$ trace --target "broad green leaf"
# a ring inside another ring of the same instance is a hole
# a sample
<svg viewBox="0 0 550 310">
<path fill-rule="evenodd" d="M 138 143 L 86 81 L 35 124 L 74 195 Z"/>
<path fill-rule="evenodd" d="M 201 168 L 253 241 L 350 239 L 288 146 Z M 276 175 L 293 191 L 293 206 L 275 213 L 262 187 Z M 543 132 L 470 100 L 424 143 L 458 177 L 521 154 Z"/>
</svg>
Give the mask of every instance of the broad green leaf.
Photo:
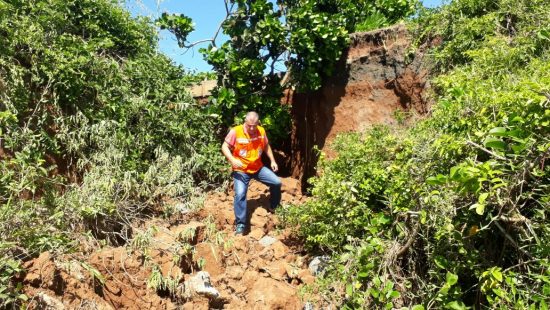
<svg viewBox="0 0 550 310">
<path fill-rule="evenodd" d="M 371 288 L 370 291 L 371 296 L 375 297 L 373 298 L 378 298 L 380 295 L 380 293 L 377 289 Z"/>
<path fill-rule="evenodd" d="M 457 175 L 457 173 L 460 169 L 460 167 L 458 166 L 453 166 L 450 170 L 450 178 L 454 180 Z"/>
<path fill-rule="evenodd" d="M 352 296 L 353 294 L 353 285 L 351 284 L 347 284 L 346 287 L 346 293 L 348 296 Z"/>
<path fill-rule="evenodd" d="M 494 136 L 505 136 L 507 129 L 503 127 L 495 127 L 489 131 L 489 135 L 490 134 Z"/>
<path fill-rule="evenodd" d="M 506 143 L 500 139 L 492 137 L 487 137 L 484 142 L 484 144 L 486 147 L 495 149 L 500 150 L 505 150 L 506 148 Z"/>
<path fill-rule="evenodd" d="M 503 276 L 501 272 L 498 268 L 495 268 L 491 270 L 491 273 L 492 275 L 497 281 L 502 282 L 503 278 Z"/>
<path fill-rule="evenodd" d="M 464 303 L 460 301 L 454 301 L 447 303 L 445 306 L 446 309 L 459 310 L 463 310 L 467 309 Z"/>
<path fill-rule="evenodd" d="M 478 202 L 481 204 L 485 203 L 486 200 L 489 194 L 490 193 L 484 193 L 480 194 L 480 195 L 478 199 Z"/>
<path fill-rule="evenodd" d="M 525 143 L 515 143 L 511 145 L 511 148 L 515 154 L 518 154 L 525 150 L 527 146 Z"/>
<path fill-rule="evenodd" d="M 447 272 L 446 277 L 446 283 L 450 286 L 452 286 L 457 283 L 458 279 L 458 275 L 454 274 L 450 272 Z"/>
<path fill-rule="evenodd" d="M 485 208 L 485 204 L 480 203 L 476 203 L 469 207 L 470 210 L 475 209 L 475 212 L 479 215 L 483 215 L 484 213 Z"/>
<path fill-rule="evenodd" d="M 442 269 L 446 269 L 448 265 L 448 263 L 446 259 L 444 257 L 440 256 L 436 256 L 434 260 L 434 263 L 439 267 Z"/>
<path fill-rule="evenodd" d="M 393 292 L 392 290 L 389 297 L 393 298 L 391 299 L 399 298 L 401 296 L 399 292 L 394 290 Z"/>
<path fill-rule="evenodd" d="M 493 288 L 492 291 L 498 296 L 502 298 L 504 298 L 506 294 L 502 289 L 497 288 Z"/>
<path fill-rule="evenodd" d="M 547 29 L 543 29 L 537 32 L 537 37 L 544 40 L 550 40 L 550 31 L 546 30 Z"/>
<path fill-rule="evenodd" d="M 430 185 L 442 185 L 446 183 L 446 178 L 444 175 L 440 174 L 439 174 L 436 176 L 429 177 L 426 179 L 426 183 Z"/>
</svg>

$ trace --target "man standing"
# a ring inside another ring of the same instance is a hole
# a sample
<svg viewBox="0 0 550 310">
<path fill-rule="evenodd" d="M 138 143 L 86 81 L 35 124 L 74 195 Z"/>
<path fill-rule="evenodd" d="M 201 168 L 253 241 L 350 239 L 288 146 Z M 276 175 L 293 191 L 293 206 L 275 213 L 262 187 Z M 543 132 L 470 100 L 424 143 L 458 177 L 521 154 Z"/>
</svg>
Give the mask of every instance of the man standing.
<svg viewBox="0 0 550 310">
<path fill-rule="evenodd" d="M 255 112 L 247 112 L 244 125 L 239 125 L 231 129 L 222 145 L 222 151 L 232 166 L 233 171 L 232 175 L 234 183 L 234 209 L 236 221 L 236 234 L 244 234 L 248 229 L 246 197 L 247 193 L 248 185 L 251 179 L 255 179 L 270 187 L 270 207 L 272 212 L 279 205 L 281 198 L 281 181 L 275 174 L 278 170 L 278 166 L 275 160 L 264 129 L 263 127 L 259 126 L 259 115 Z M 261 155 L 265 151 L 271 162 L 271 170 L 263 165 L 261 159 Z"/>
</svg>

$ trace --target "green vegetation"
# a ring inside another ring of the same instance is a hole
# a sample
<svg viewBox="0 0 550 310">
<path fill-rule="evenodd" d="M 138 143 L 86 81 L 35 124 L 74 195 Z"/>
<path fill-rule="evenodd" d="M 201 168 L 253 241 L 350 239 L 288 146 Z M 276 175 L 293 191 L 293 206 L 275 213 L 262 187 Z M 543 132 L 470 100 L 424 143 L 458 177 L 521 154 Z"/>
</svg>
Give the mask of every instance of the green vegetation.
<svg viewBox="0 0 550 310">
<path fill-rule="evenodd" d="M 83 0 L 36 0 L 30 1 L 0 0 L 0 161 L 0 262 L 0 307 L 19 298 L 18 289 L 7 282 L 18 270 L 17 260 L 45 250 L 62 251 L 77 245 L 71 242 L 73 233 L 91 231 L 96 237 L 120 243 L 128 223 L 147 210 L 159 210 L 162 198 L 173 197 L 189 203 L 198 189 L 221 181 L 223 162 L 216 135 L 217 121 L 198 106 L 184 88 L 201 76 L 191 76 L 157 51 L 157 37 L 155 27 L 146 19 L 134 19 L 115 2 Z"/>
<path fill-rule="evenodd" d="M 77 249 L 75 234 L 82 233 L 116 245 L 132 239 L 130 247 L 141 248 L 149 243 L 154 230 L 130 237 L 128 224 L 151 212 L 171 213 L 175 206 L 164 208 L 165 198 L 174 198 L 191 208 L 201 190 L 220 183 L 226 166 L 219 151 L 219 128 L 236 123 L 247 110 L 258 110 L 275 141 L 283 139 L 289 129 L 288 108 L 278 104 L 284 87 L 306 90 L 318 89 L 348 43 L 348 33 L 390 25 L 414 13 L 416 0 L 375 0 L 277 1 L 226 0 L 228 15 L 220 27 L 231 39 L 218 47 L 213 43 L 202 52 L 214 67 L 219 84 L 206 108 L 197 105 L 184 88 L 213 74 L 186 72 L 157 51 L 157 36 L 151 20 L 132 17 L 115 2 L 107 0 L 0 0 L 0 214 L 0 308 L 25 302 L 26 297 L 12 279 L 22 272 L 21 261 L 46 250 L 60 252 Z M 346 308 L 477 309 L 547 309 L 550 297 L 550 230 L 549 221 L 550 193 L 550 3 L 546 0 L 457 0 L 441 9 L 420 11 L 412 24 L 418 44 L 442 42 L 431 51 L 436 75 L 432 83 L 436 98 L 431 117 L 408 129 L 375 128 L 365 133 L 340 136 L 333 146 L 339 155 L 335 160 L 320 160 L 320 176 L 313 178 L 312 201 L 283 211 L 285 222 L 297 227 L 310 250 L 331 254 L 332 262 L 316 284 L 305 289 L 307 297 Z M 156 24 L 173 32 L 182 47 L 190 46 L 185 37 L 194 27 L 187 16 L 163 14 Z M 148 280 L 149 287 L 171 290 L 179 280 L 159 277 L 158 267 Z M 207 236 L 219 244 L 224 239 L 208 225 Z M 282 66 L 290 75 L 279 75 Z M 98 271 L 82 265 L 93 275 Z"/>
<path fill-rule="evenodd" d="M 341 305 L 345 308 L 480 309 L 547 309 L 550 301 L 550 227 L 549 223 L 550 197 L 550 35 L 549 1 L 505 0 L 494 1 L 474 0 L 457 0 L 441 9 L 420 13 L 415 26 L 419 43 L 434 40 L 443 42 L 434 51 L 433 56 L 439 74 L 434 81 L 436 100 L 431 117 L 408 129 L 376 128 L 364 134 L 353 134 L 340 137 L 333 145 L 339 155 L 334 161 L 321 161 L 321 176 L 312 179 L 314 199 L 304 205 L 291 208 L 284 216 L 293 225 L 299 224 L 299 232 L 310 248 L 332 254 L 332 262 L 317 286 L 325 302 Z"/>
<path fill-rule="evenodd" d="M 207 60 L 214 68 L 218 76 L 218 86 L 213 92 L 210 107 L 211 112 L 221 115 L 223 123 L 228 126 L 242 122 L 245 112 L 252 110 L 258 111 L 262 117 L 262 123 L 267 129 L 276 145 L 288 137 L 290 126 L 290 119 L 287 106 L 280 106 L 280 100 L 285 88 L 293 87 L 301 91 L 314 90 L 320 88 L 322 79 L 333 74 L 334 67 L 348 43 L 348 34 L 356 30 L 368 30 L 392 24 L 414 13 L 417 0 L 327 0 L 323 1 L 311 0 L 284 0 L 275 2 L 266 0 L 225 0 L 227 15 L 220 27 L 231 38 L 218 47 L 215 43 L 216 36 L 212 37 L 210 46 L 201 50 Z M 194 45 L 186 42 L 186 35 L 193 30 L 189 17 L 178 14 L 163 14 L 157 22 L 162 27 L 169 29 L 176 37 L 182 48 Z M 281 75 L 285 69 L 286 75 Z"/>
</svg>

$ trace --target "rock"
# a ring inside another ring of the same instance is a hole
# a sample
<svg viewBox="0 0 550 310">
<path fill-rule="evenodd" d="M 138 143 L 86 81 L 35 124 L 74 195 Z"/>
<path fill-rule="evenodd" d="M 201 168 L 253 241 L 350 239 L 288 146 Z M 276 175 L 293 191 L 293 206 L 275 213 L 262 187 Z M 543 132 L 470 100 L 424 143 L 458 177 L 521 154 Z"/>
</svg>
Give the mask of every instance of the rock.
<svg viewBox="0 0 550 310">
<path fill-rule="evenodd" d="M 311 275 L 311 271 L 310 273 L 309 269 L 304 269 L 300 270 L 297 274 L 298 278 L 300 278 L 301 280 L 301 278 L 309 275 L 310 277 Z"/>
<path fill-rule="evenodd" d="M 226 269 L 226 273 L 227 277 L 228 277 L 235 280 L 239 280 L 243 277 L 244 271 L 240 266 L 231 266 Z"/>
<path fill-rule="evenodd" d="M 209 299 L 204 297 L 201 298 L 199 297 L 195 298 L 193 298 L 193 300 L 186 303 L 182 306 L 182 308 L 174 308 L 172 309 L 192 310 L 208 310 L 210 309 L 209 304 Z M 155 308 L 155 309 L 159 309 L 159 308 Z M 160 308 L 160 309 L 164 309 L 162 308 Z"/>
<path fill-rule="evenodd" d="M 295 260 L 295 264 L 300 268 L 307 268 L 308 266 L 306 262 L 306 257 L 302 256 L 298 256 Z"/>
<path fill-rule="evenodd" d="M 299 195 L 301 190 L 301 188 L 300 181 L 296 179 L 290 178 L 285 178 L 283 179 L 282 180 L 282 187 L 281 189 L 283 193 L 287 193 L 293 196 Z"/>
<path fill-rule="evenodd" d="M 311 284 L 315 282 L 315 278 L 308 269 L 302 269 L 297 273 L 297 277 L 304 283 L 307 284 Z"/>
<path fill-rule="evenodd" d="M 154 249 L 161 251 L 170 252 L 170 251 L 174 246 L 176 242 L 175 235 L 167 229 L 165 228 L 161 228 L 155 235 L 151 242 L 151 247 Z"/>
<path fill-rule="evenodd" d="M 186 214 L 191 212 L 191 209 L 187 207 L 187 205 L 183 203 L 179 202 L 174 205 L 175 210 L 181 213 L 182 214 Z"/>
<path fill-rule="evenodd" d="M 287 274 L 286 263 L 279 261 L 275 261 L 268 266 L 263 268 L 272 278 L 277 280 L 281 280 L 285 279 Z"/>
<path fill-rule="evenodd" d="M 160 265 L 160 269 L 163 276 L 164 277 L 170 277 L 174 279 L 177 279 L 182 277 L 182 271 L 178 265 L 172 260 L 165 262 Z"/>
<path fill-rule="evenodd" d="M 298 275 L 298 269 L 293 266 L 289 264 L 285 264 L 286 271 L 289 277 L 292 278 L 296 278 Z"/>
<path fill-rule="evenodd" d="M 257 208 L 254 212 L 254 216 L 264 217 L 268 216 L 268 211 L 265 209 L 261 207 Z"/>
<path fill-rule="evenodd" d="M 315 310 L 315 309 L 314 305 L 310 302 L 306 302 L 304 305 L 303 310 Z"/>
<path fill-rule="evenodd" d="M 205 263 L 202 269 L 207 272 L 214 277 L 222 273 L 223 269 L 223 256 L 219 248 L 213 244 L 207 243 L 200 243 L 195 246 L 196 255 L 194 256 L 198 259 L 203 258 Z"/>
<path fill-rule="evenodd" d="M 291 253 L 290 253 L 285 256 L 285 261 L 288 263 L 292 263 L 296 261 L 296 255 L 295 255 Z"/>
<path fill-rule="evenodd" d="M 294 200 L 294 196 L 290 194 L 284 193 L 283 191 L 282 195 L 281 200 L 285 202 L 290 202 Z"/>
<path fill-rule="evenodd" d="M 260 274 L 256 271 L 252 270 L 246 270 L 243 275 L 241 283 L 245 284 L 244 285 L 240 285 L 240 289 L 241 287 L 243 292 L 247 290 L 247 289 L 251 289 L 258 278 L 260 278 Z"/>
<path fill-rule="evenodd" d="M 266 247 L 271 245 L 277 241 L 277 239 L 273 237 L 269 236 L 265 236 L 259 240 L 259 242 L 262 246 Z"/>
<path fill-rule="evenodd" d="M 285 280 L 287 276 L 287 272 L 285 267 L 283 263 L 277 263 L 277 266 L 274 267 L 271 274 L 272 277 L 277 280 Z"/>
<path fill-rule="evenodd" d="M 86 310 L 84 309 L 97 310 L 115 310 L 113 307 L 104 300 L 97 297 L 92 298 L 94 299 L 83 299 L 79 300 L 79 304 L 77 308 L 76 305 L 67 306 L 66 308 L 71 309 L 79 309 Z"/>
<path fill-rule="evenodd" d="M 234 237 L 233 242 L 233 248 L 236 250 L 241 251 L 245 253 L 248 253 L 249 249 L 248 238 L 247 240 L 246 236 L 239 235 L 239 236 Z"/>
<path fill-rule="evenodd" d="M 196 274 L 196 275 L 192 277 L 188 280 L 184 282 L 184 291 L 183 295 L 187 298 L 191 298 L 195 294 L 204 296 L 212 299 L 216 299 L 221 295 L 211 284 L 209 272 L 201 271 Z"/>
<path fill-rule="evenodd" d="M 258 278 L 254 284 L 246 297 L 249 309 L 264 309 L 268 310 L 273 309 L 300 309 L 300 303 L 297 295 L 294 289 L 287 284 L 270 278 Z"/>
<path fill-rule="evenodd" d="M 250 220 L 251 226 L 260 228 L 264 228 L 269 220 L 269 218 L 264 216 L 259 216 L 261 215 L 254 214 Z M 258 210 L 262 210 L 266 211 L 262 208 L 258 208 Z"/>
<path fill-rule="evenodd" d="M 272 248 L 271 247 L 267 247 L 259 253 L 258 256 L 267 261 L 271 261 L 272 260 L 274 256 L 273 254 L 274 252 Z"/>
<path fill-rule="evenodd" d="M 305 284 L 312 284 L 314 283 L 316 278 L 313 276 L 311 275 L 307 275 L 299 279 Z"/>
<path fill-rule="evenodd" d="M 118 283 L 116 283 L 113 281 L 107 281 L 104 286 L 108 291 L 114 294 L 119 295 L 122 291 L 122 290 L 118 285 Z"/>
<path fill-rule="evenodd" d="M 38 287 L 45 283 L 48 286 L 53 286 L 54 282 L 56 267 L 52 257 L 49 252 L 43 252 L 35 259 L 25 263 L 23 267 L 28 270 L 23 283 L 28 283 L 35 287 Z"/>
<path fill-rule="evenodd" d="M 258 270 L 263 269 L 266 265 L 268 263 L 261 258 L 256 257 L 256 258 L 250 260 L 248 268 L 253 268 L 251 269 Z"/>
<path fill-rule="evenodd" d="M 308 268 L 312 275 L 316 276 L 323 272 L 324 270 L 327 266 L 329 261 L 329 257 L 327 256 L 316 256 L 310 263 L 308 267 Z"/>
<path fill-rule="evenodd" d="M 40 305 L 40 309 L 49 310 L 63 310 L 66 308 L 65 307 L 61 301 L 57 299 L 42 292 L 40 292 L 36 295 L 38 296 L 38 301 Z"/>
<path fill-rule="evenodd" d="M 264 229 L 256 228 L 250 232 L 249 236 L 256 240 L 260 240 L 264 235 L 265 234 L 263 230 Z"/>
<path fill-rule="evenodd" d="M 275 259 L 280 259 L 284 257 L 288 252 L 288 248 L 280 241 L 276 241 L 271 247 L 273 248 L 274 254 Z"/>
</svg>

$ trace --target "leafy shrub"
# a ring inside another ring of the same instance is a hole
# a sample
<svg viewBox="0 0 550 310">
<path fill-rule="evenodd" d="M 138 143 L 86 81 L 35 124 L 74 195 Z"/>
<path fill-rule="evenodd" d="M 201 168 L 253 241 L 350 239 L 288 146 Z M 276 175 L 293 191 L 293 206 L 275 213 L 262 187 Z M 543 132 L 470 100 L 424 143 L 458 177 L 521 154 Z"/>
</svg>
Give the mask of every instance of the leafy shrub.
<svg viewBox="0 0 550 310">
<path fill-rule="evenodd" d="M 321 164 L 322 175 L 313 179 L 313 199 L 304 206 L 292 208 L 285 215 L 290 223 L 299 225 L 299 231 L 312 249 L 332 252 L 334 263 L 317 285 L 331 302 L 346 308 L 391 308 L 410 307 L 416 309 L 438 308 L 457 309 L 477 308 L 520 309 L 547 309 L 550 289 L 549 252 L 550 232 L 548 224 L 550 169 L 544 162 L 550 155 L 550 54 L 546 26 L 550 21 L 546 1 L 503 1 L 492 2 L 465 0 L 455 2 L 418 19 L 419 32 L 427 39 L 440 38 L 443 43 L 433 51 L 441 74 L 433 79 L 437 101 L 429 118 L 408 129 L 390 130 L 374 129 L 362 135 L 342 136 L 334 143 L 339 157 Z"/>
<path fill-rule="evenodd" d="M 29 298 L 21 292 L 22 287 L 21 284 L 13 285 L 12 281 L 11 281 L 14 276 L 23 271 L 18 261 L 12 259 L 8 257 L 3 257 L 0 261 L 0 307 L 7 308 L 21 301 L 25 301 Z"/>
<path fill-rule="evenodd" d="M 151 21 L 141 18 L 131 18 L 129 13 L 113 1 L 23 1 L 0 1 L 0 179 L 0 254 L 14 257 L 13 248 L 23 253 L 16 258 L 25 258 L 45 250 L 60 250 L 71 246 L 72 234 L 76 231 L 92 229 L 100 237 L 119 242 L 114 236 L 122 232 L 130 221 L 140 216 L 140 212 L 158 207 L 166 197 L 178 198 L 188 205 L 200 189 L 220 183 L 224 170 L 217 137 L 219 120 L 194 102 L 185 88 L 198 77 L 189 74 L 158 52 L 156 31 Z"/>
</svg>

